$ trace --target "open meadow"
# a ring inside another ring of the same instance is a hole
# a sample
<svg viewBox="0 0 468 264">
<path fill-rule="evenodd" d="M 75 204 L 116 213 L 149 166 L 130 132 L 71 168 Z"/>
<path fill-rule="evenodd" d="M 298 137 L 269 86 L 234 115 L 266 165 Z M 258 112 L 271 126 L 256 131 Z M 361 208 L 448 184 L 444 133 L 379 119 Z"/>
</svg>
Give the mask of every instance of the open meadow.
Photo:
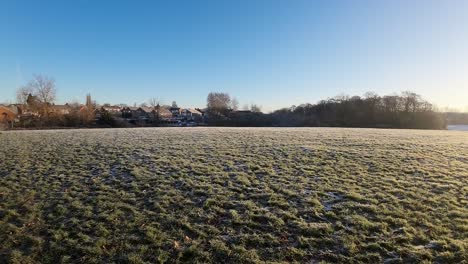
<svg viewBox="0 0 468 264">
<path fill-rule="evenodd" d="M 468 138 L 467 132 L 324 128 L 144 128 L 140 129 L 118 129 L 23 131 L 0 132 L 0 263 L 110 263 L 206 262 L 223 263 L 286 262 L 399 263 L 429 262 L 450 263 L 466 263 L 468 256 Z"/>
</svg>

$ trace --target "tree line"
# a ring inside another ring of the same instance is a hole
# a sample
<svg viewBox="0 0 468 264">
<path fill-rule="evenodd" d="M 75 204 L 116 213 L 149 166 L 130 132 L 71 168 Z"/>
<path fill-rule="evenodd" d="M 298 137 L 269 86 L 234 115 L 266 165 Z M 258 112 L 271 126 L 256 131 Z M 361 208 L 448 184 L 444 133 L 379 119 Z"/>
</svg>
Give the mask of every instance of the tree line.
<svg viewBox="0 0 468 264">
<path fill-rule="evenodd" d="M 434 106 L 419 95 L 412 92 L 404 92 L 399 95 L 393 95 L 379 96 L 378 94 L 369 92 L 362 97 L 358 96 L 337 96 L 326 100 L 322 100 L 315 104 L 308 103 L 277 110 L 268 114 L 263 114 L 258 111 L 246 111 L 242 112 L 236 111 L 229 107 L 229 95 L 220 93 L 209 93 L 207 100 L 207 107 L 209 115 L 209 124 L 213 125 L 238 126 L 283 126 L 306 127 L 358 127 L 381 128 L 402 128 L 425 129 L 445 129 L 447 124 L 445 116 L 437 111 Z"/>
<path fill-rule="evenodd" d="M 218 126 L 280 126 L 303 127 L 358 127 L 383 128 L 446 129 L 448 119 L 462 119 L 466 116 L 448 116 L 437 111 L 435 107 L 416 93 L 410 92 L 403 92 L 397 95 L 387 95 L 383 96 L 370 92 L 362 96 L 337 96 L 326 100 L 322 100 L 315 104 L 308 103 L 281 109 L 265 114 L 261 112 L 261 107 L 255 104 L 245 105 L 240 111 L 238 100 L 227 93 L 217 92 L 210 92 L 207 97 L 207 102 L 204 119 L 207 125 Z M 55 107 L 56 92 L 55 81 L 47 76 L 37 75 L 24 86 L 17 89 L 17 103 L 23 106 L 23 110 L 35 113 L 25 118 L 21 118 L 19 126 L 26 127 L 46 127 L 61 126 L 68 127 L 91 126 L 109 126 L 114 127 L 125 126 L 124 122 L 120 123 L 109 113 L 98 107 L 88 94 L 85 106 L 76 102 L 68 104 L 67 114 L 60 113 Z M 152 108 L 160 107 L 159 100 L 152 98 L 148 103 Z M 178 105 L 173 101 L 173 107 Z"/>
<path fill-rule="evenodd" d="M 55 105 L 56 95 L 57 90 L 54 78 L 43 75 L 35 75 L 26 85 L 22 86 L 17 89 L 17 103 L 20 107 L 21 111 L 21 117 L 16 127 L 30 128 L 51 127 L 72 127 L 89 126 L 93 124 L 95 117 L 96 103 L 92 101 L 90 95 L 87 95 L 87 100 L 85 106 L 77 102 L 72 102 L 66 105 L 66 113 L 64 114 L 61 109 Z"/>
<path fill-rule="evenodd" d="M 454 112 L 447 112 L 445 114 L 448 125 L 468 125 L 468 113 Z"/>
</svg>

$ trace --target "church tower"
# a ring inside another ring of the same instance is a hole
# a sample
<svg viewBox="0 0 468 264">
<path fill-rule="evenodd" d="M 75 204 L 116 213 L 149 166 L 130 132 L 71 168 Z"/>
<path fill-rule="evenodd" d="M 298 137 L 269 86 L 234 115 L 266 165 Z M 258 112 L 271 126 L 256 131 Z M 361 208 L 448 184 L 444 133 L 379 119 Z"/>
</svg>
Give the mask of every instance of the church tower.
<svg viewBox="0 0 468 264">
<path fill-rule="evenodd" d="M 91 95 L 88 93 L 86 97 L 86 106 L 89 110 L 92 106 L 92 104 Z"/>
</svg>

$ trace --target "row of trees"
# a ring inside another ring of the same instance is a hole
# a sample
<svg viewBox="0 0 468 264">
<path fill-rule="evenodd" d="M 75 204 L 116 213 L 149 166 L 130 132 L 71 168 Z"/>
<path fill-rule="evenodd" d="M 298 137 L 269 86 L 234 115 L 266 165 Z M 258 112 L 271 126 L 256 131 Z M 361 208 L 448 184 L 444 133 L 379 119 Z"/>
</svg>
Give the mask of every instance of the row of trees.
<svg viewBox="0 0 468 264">
<path fill-rule="evenodd" d="M 97 103 L 91 100 L 91 96 L 87 94 L 85 106 L 75 101 L 68 103 L 64 106 L 55 105 L 56 95 L 57 90 L 54 79 L 43 75 L 35 75 L 27 84 L 17 89 L 17 105 L 19 106 L 21 117 L 16 125 L 18 127 L 29 128 L 52 127 L 88 127 L 92 126 L 119 127 L 124 127 L 130 125 L 126 122 L 120 121 L 112 114 L 108 112 L 101 107 L 97 107 Z M 160 106 L 160 100 L 156 98 L 150 98 L 147 103 L 140 104 L 140 107 L 150 107 L 154 109 L 153 115 L 153 120 L 157 120 L 152 125 L 158 125 L 160 107 L 168 107 L 166 106 Z M 174 100 L 171 107 L 177 107 L 177 104 Z M 125 104 L 120 104 L 119 107 L 125 107 Z M 112 105 L 109 104 L 103 104 L 104 107 Z"/>
<path fill-rule="evenodd" d="M 447 122 L 450 125 L 468 125 L 468 113 L 452 112 L 447 112 L 445 114 Z"/>
<path fill-rule="evenodd" d="M 207 95 L 207 103 L 206 112 L 210 125 L 239 126 L 264 126 L 268 124 L 259 119 L 259 117 L 263 118 L 263 114 L 261 112 L 261 107 L 255 104 L 248 105 L 244 105 L 242 111 L 239 111 L 239 101 L 235 98 L 231 98 L 228 93 L 212 92 Z"/>
<path fill-rule="evenodd" d="M 22 127 L 69 127 L 88 126 L 92 125 L 95 120 L 96 103 L 91 100 L 89 93 L 86 98 L 86 103 L 84 106 L 76 102 L 69 103 L 65 109 L 55 106 L 56 94 L 57 91 L 54 78 L 42 75 L 36 75 L 25 85 L 17 89 L 17 103 L 20 107 L 21 117 L 17 126 Z"/>
<path fill-rule="evenodd" d="M 213 125 L 256 126 L 320 126 L 343 127 L 370 127 L 391 128 L 446 129 L 446 120 L 443 114 L 437 112 L 434 106 L 425 100 L 419 95 L 412 92 L 404 92 L 399 95 L 380 96 L 374 93 L 366 93 L 364 97 L 356 96 L 339 96 L 320 101 L 316 104 L 304 104 L 278 110 L 268 114 L 262 114 L 257 111 L 239 113 L 228 107 L 229 98 L 228 94 L 210 93 L 207 100 L 207 105 L 209 116 L 209 123 Z"/>
<path fill-rule="evenodd" d="M 245 106 L 239 111 L 239 101 L 226 93 L 213 92 L 208 94 L 206 112 L 208 124 L 218 126 L 311 126 L 405 128 L 434 129 L 445 129 L 447 124 L 447 117 L 435 110 L 434 106 L 413 92 L 404 92 L 399 95 L 380 96 L 374 93 L 366 93 L 363 97 L 357 96 L 338 96 L 312 104 L 306 104 L 280 109 L 268 114 L 263 114 L 260 107 L 254 104 Z M 70 127 L 91 125 L 95 121 L 96 113 L 99 117 L 98 124 L 113 126 L 117 126 L 116 120 L 109 114 L 104 111 L 96 112 L 96 105 L 88 94 L 85 106 L 75 103 L 68 104 L 67 114 L 61 114 L 55 107 L 56 92 L 55 81 L 51 78 L 41 75 L 37 75 L 24 86 L 17 90 L 17 100 L 24 111 L 29 111 L 35 114 L 21 120 L 23 126 L 66 126 Z M 151 99 L 144 106 L 148 105 L 155 109 L 161 108 L 159 99 Z M 175 100 L 171 107 L 177 107 Z"/>
</svg>

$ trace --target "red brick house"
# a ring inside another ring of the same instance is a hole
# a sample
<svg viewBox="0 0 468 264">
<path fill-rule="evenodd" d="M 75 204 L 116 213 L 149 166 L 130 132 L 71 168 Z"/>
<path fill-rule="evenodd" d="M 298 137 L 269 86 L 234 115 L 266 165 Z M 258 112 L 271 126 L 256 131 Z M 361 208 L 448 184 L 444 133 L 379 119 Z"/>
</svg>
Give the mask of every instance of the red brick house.
<svg viewBox="0 0 468 264">
<path fill-rule="evenodd" d="M 10 106 L 0 105 L 0 124 L 7 127 L 12 126 L 13 123 L 17 117 L 19 113 L 19 110 L 17 106 Z"/>
</svg>

